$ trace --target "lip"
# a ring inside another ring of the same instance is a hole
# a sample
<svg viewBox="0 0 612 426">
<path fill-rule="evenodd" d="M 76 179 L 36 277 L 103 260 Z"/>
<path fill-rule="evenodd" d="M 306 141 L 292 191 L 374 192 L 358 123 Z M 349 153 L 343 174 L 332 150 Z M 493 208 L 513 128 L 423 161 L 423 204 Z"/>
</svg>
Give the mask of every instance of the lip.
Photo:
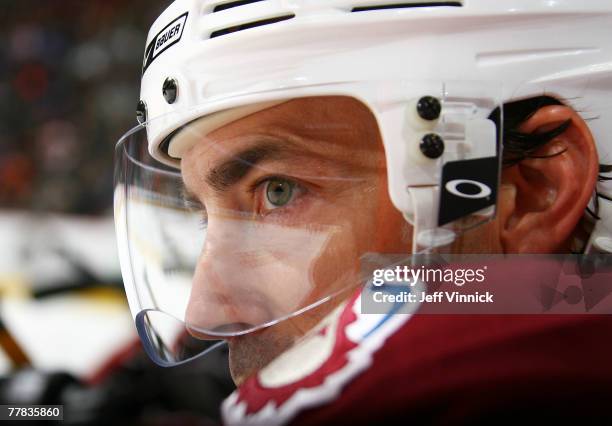
<svg viewBox="0 0 612 426">
<path fill-rule="evenodd" d="M 263 328 L 265 329 L 260 329 L 255 331 L 243 334 L 231 336 L 223 337 L 223 340 L 225 340 L 230 348 L 234 347 L 242 343 L 247 340 L 259 337 L 263 335 L 267 332 L 268 328 Z"/>
<path fill-rule="evenodd" d="M 201 340 L 224 340 L 228 341 L 247 335 L 253 334 L 257 332 L 247 333 L 242 333 L 240 332 L 254 327 L 252 325 L 245 323 L 232 323 L 230 324 L 225 324 L 217 327 L 209 332 L 200 330 L 200 329 L 186 325 L 187 330 L 191 336 Z M 230 334 L 232 333 L 237 333 L 234 335 Z"/>
</svg>

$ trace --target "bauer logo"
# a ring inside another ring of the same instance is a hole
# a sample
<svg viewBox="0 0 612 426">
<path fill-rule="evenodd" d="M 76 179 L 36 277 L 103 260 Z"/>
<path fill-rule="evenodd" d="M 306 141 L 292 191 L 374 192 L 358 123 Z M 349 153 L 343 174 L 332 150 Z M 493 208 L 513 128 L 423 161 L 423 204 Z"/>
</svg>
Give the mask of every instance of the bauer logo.
<svg viewBox="0 0 612 426">
<path fill-rule="evenodd" d="M 188 15 L 188 11 L 167 25 L 153 38 L 147 46 L 143 63 L 143 75 L 146 70 L 157 57 L 167 49 L 173 45 L 179 42 L 182 36 Z"/>
</svg>

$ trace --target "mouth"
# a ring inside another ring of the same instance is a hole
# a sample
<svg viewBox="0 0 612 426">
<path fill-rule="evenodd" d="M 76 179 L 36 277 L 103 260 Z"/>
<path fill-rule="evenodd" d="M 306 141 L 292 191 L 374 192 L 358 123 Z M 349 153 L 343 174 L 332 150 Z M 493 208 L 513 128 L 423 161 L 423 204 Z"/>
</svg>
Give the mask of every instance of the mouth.
<svg viewBox="0 0 612 426">
<path fill-rule="evenodd" d="M 236 384 L 240 384 L 247 378 L 255 374 L 266 366 L 288 347 L 288 343 L 278 331 L 267 328 L 245 334 L 226 338 L 229 353 L 229 361 L 230 371 L 233 379 Z"/>
<path fill-rule="evenodd" d="M 190 335 L 201 340 L 224 340 L 229 341 L 246 334 L 253 334 L 251 333 L 245 333 L 243 331 L 253 327 L 251 324 L 238 322 L 236 323 L 232 323 L 220 325 L 209 331 L 203 331 L 196 327 L 188 325 L 186 327 Z"/>
</svg>

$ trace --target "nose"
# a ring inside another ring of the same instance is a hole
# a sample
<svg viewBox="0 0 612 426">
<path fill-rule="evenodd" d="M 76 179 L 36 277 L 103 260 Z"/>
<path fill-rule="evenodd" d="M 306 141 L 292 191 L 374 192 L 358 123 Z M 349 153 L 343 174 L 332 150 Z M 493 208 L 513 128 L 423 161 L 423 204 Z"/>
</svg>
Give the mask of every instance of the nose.
<svg viewBox="0 0 612 426">
<path fill-rule="evenodd" d="M 235 334 L 264 323 L 269 320 L 270 315 L 267 310 L 265 298 L 256 290 L 256 286 L 249 274 L 248 264 L 244 262 L 245 239 L 249 236 L 240 230 L 240 225 L 227 220 L 222 221 L 209 218 L 206 239 L 193 276 L 191 291 L 185 315 L 186 324 L 190 334 L 197 338 L 204 339 Z"/>
</svg>

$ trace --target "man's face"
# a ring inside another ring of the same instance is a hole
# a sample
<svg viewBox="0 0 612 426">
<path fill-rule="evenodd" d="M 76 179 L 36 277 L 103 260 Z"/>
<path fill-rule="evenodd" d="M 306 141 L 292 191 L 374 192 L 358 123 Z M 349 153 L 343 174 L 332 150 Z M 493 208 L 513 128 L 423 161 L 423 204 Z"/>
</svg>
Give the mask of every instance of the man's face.
<svg viewBox="0 0 612 426">
<path fill-rule="evenodd" d="M 229 338 L 230 367 L 234 380 L 239 384 L 293 344 L 345 297 L 358 282 L 359 260 L 364 253 L 405 253 L 410 249 L 411 230 L 388 198 L 384 153 L 375 119 L 367 108 L 355 100 L 343 96 L 293 100 L 251 115 L 205 135 L 182 157 L 181 169 L 187 196 L 201 206 L 205 222 L 206 240 L 195 271 L 186 318 L 189 327 L 196 336 L 211 330 L 226 332 L 239 331 L 274 322 L 331 295 L 338 294 L 332 300 L 306 312 L 257 331 Z"/>
</svg>

